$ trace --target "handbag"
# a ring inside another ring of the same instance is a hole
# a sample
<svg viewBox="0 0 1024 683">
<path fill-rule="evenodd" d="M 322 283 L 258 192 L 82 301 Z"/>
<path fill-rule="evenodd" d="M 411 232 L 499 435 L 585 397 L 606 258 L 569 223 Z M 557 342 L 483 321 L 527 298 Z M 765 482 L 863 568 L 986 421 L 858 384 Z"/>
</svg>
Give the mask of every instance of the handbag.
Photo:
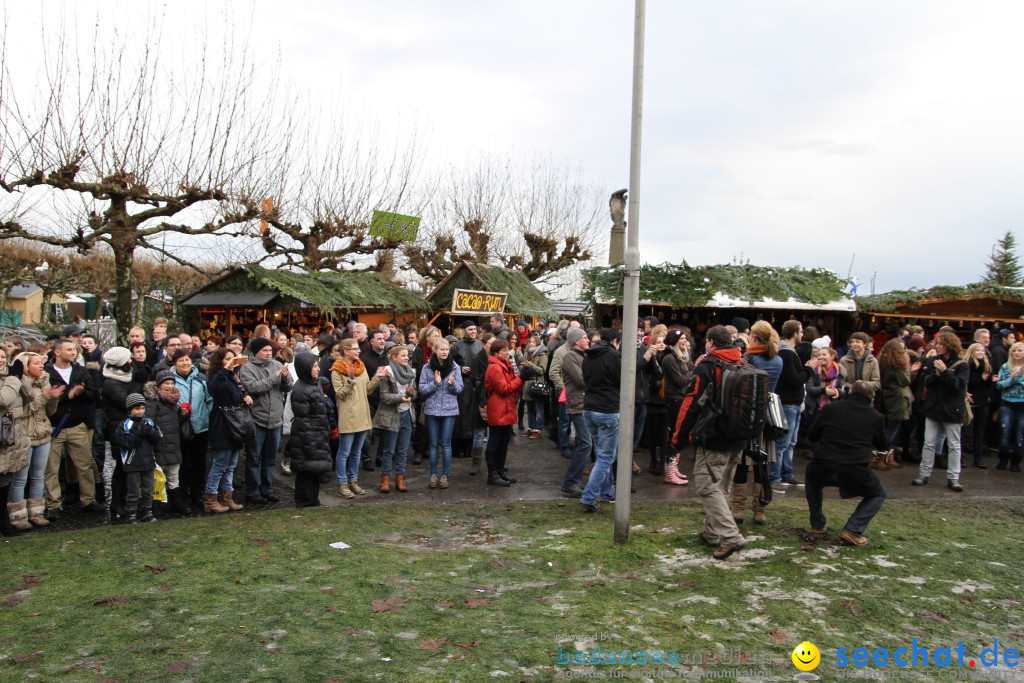
<svg viewBox="0 0 1024 683">
<path fill-rule="evenodd" d="M 0 447 L 7 448 L 15 445 L 16 439 L 15 421 L 12 412 L 8 410 L 0 420 Z"/>
<path fill-rule="evenodd" d="M 786 434 L 788 434 L 790 429 L 783 410 L 780 396 L 774 392 L 770 392 L 766 413 L 766 421 L 764 431 L 765 438 L 772 440 L 780 438 Z"/>
<path fill-rule="evenodd" d="M 243 404 L 235 406 L 222 406 L 220 409 L 228 428 L 231 439 L 236 442 L 245 443 L 255 436 L 255 426 L 248 406 Z"/>
<path fill-rule="evenodd" d="M 552 393 L 552 386 L 543 380 L 535 380 L 528 385 L 527 392 L 528 396 L 534 399 L 540 400 L 549 399 Z"/>
<path fill-rule="evenodd" d="M 565 389 L 564 385 L 558 397 L 558 403 L 564 405 L 567 403 L 566 387 Z"/>
<path fill-rule="evenodd" d="M 181 443 L 189 442 L 193 440 L 195 436 L 195 432 L 191 422 L 190 416 L 184 416 L 184 420 L 179 420 L 179 432 Z"/>
</svg>

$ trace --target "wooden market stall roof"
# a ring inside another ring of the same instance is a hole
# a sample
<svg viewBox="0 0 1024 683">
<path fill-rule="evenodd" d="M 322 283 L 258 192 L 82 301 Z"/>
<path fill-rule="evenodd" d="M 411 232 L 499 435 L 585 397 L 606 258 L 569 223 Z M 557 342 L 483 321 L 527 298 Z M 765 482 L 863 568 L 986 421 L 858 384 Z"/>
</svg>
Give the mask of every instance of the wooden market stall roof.
<svg viewBox="0 0 1024 683">
<path fill-rule="evenodd" d="M 448 275 L 426 298 L 435 310 L 450 309 L 454 288 L 495 292 L 506 292 L 508 296 L 505 307 L 506 312 L 516 313 L 538 317 L 556 317 L 556 313 L 550 302 L 544 296 L 522 272 L 509 270 L 496 266 L 461 261 Z"/>
<path fill-rule="evenodd" d="M 1024 287 L 1005 287 L 989 283 L 976 283 L 963 286 L 937 286 L 925 290 L 913 289 L 856 297 L 858 313 L 882 317 L 915 318 L 929 320 L 957 320 L 981 322 L 1000 322 L 1024 319 Z"/>
<path fill-rule="evenodd" d="M 371 272 L 331 272 L 301 273 L 283 270 L 271 270 L 256 266 L 244 266 L 235 269 L 196 292 L 181 303 L 188 306 L 261 307 L 282 309 L 295 306 L 298 301 L 318 309 L 325 314 L 333 315 L 337 309 L 351 310 L 382 309 L 395 312 L 428 311 L 432 308 L 426 301 L 411 291 L 381 278 L 379 274 Z"/>
<path fill-rule="evenodd" d="M 857 306 L 844 292 L 845 283 L 834 273 L 825 269 L 785 268 L 735 265 L 691 266 L 685 262 L 678 264 L 643 265 L 641 272 L 639 297 L 641 304 L 682 308 L 736 308 L 807 309 L 855 312 Z M 623 297 L 623 264 L 587 269 L 583 271 L 590 299 L 598 304 L 621 304 Z"/>
</svg>

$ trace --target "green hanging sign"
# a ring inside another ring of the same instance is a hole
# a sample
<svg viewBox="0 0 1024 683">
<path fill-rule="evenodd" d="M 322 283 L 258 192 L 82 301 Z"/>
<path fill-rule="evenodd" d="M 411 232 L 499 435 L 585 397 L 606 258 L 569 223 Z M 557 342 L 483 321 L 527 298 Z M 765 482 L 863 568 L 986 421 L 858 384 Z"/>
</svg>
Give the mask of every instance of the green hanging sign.
<svg viewBox="0 0 1024 683">
<path fill-rule="evenodd" d="M 421 218 L 380 211 L 374 211 L 369 234 L 376 237 L 404 241 L 416 241 L 418 228 Z"/>
</svg>

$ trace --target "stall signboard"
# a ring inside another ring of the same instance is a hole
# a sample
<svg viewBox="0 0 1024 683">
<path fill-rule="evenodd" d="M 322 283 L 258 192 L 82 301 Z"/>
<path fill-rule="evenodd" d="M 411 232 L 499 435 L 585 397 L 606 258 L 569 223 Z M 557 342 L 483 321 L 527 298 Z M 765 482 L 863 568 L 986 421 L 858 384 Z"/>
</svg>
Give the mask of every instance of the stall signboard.
<svg viewBox="0 0 1024 683">
<path fill-rule="evenodd" d="M 369 234 L 372 236 L 403 241 L 416 241 L 416 238 L 421 218 L 374 210 Z"/>
<path fill-rule="evenodd" d="M 501 292 L 473 291 L 474 290 L 455 289 L 451 309 L 452 315 L 480 315 L 503 312 L 508 294 Z"/>
</svg>

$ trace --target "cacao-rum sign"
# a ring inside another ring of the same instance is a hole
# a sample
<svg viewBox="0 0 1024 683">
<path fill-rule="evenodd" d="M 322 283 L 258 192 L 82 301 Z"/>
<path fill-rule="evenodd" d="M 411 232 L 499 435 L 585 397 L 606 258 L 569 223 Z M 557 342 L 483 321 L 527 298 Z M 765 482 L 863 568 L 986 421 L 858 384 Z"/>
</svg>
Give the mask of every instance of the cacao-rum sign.
<svg viewBox="0 0 1024 683">
<path fill-rule="evenodd" d="M 503 312 L 507 298 L 507 293 L 466 290 L 462 289 L 455 289 L 451 309 L 452 315 L 480 315 Z"/>
</svg>

